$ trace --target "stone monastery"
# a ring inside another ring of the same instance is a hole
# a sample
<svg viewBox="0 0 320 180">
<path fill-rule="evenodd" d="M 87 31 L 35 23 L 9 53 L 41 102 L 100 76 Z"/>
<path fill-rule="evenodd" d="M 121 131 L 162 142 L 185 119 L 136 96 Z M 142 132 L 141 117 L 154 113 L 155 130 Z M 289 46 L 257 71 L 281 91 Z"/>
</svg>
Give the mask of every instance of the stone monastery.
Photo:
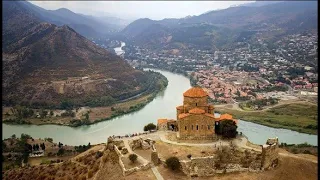
<svg viewBox="0 0 320 180">
<path fill-rule="evenodd" d="M 188 139 L 192 140 L 203 139 L 213 139 L 215 134 L 215 130 L 219 127 L 221 121 L 226 120 L 233 120 L 237 125 L 237 120 L 233 119 L 232 115 L 226 114 L 222 114 L 219 118 L 215 117 L 214 112 L 214 106 L 209 104 L 208 103 L 208 93 L 199 87 L 193 87 L 183 93 L 184 98 L 183 105 L 176 107 L 177 113 L 177 120 L 158 119 L 158 124 L 159 130 L 165 130 L 169 129 L 177 131 L 177 138 L 182 139 Z"/>
</svg>

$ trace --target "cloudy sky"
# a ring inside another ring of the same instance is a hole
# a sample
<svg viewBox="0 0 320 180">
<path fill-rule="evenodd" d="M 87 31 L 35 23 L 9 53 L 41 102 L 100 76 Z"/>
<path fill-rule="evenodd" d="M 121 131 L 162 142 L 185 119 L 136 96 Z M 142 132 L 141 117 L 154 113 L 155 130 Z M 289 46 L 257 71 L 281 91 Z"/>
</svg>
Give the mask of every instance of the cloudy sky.
<svg viewBox="0 0 320 180">
<path fill-rule="evenodd" d="M 224 9 L 233 6 L 241 4 L 253 2 L 254 1 L 30 1 L 30 2 L 43 8 L 53 10 L 61 8 L 65 8 L 69 9 L 74 12 L 79 13 L 90 15 L 103 16 L 113 15 L 119 17 L 129 19 L 144 18 L 148 18 L 158 20 L 165 18 L 180 18 L 185 17 L 189 15 L 198 15 L 211 10 Z"/>
</svg>

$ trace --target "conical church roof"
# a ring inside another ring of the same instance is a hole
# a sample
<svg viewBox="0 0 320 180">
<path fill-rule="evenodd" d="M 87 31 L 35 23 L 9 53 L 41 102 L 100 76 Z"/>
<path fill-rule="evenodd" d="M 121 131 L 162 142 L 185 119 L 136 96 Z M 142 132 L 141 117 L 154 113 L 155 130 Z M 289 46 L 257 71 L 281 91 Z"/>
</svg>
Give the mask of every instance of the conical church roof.
<svg viewBox="0 0 320 180">
<path fill-rule="evenodd" d="M 183 96 L 188 97 L 203 97 L 208 96 L 208 93 L 204 91 L 201 87 L 193 87 L 191 88 L 185 92 L 184 91 Z"/>
</svg>

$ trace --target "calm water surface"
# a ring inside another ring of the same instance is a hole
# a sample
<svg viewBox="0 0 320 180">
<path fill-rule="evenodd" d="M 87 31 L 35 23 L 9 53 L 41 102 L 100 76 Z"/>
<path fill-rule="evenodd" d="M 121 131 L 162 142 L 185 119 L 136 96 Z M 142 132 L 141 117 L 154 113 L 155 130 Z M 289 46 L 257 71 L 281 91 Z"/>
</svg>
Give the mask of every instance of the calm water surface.
<svg viewBox="0 0 320 180">
<path fill-rule="evenodd" d="M 183 99 L 183 92 L 190 88 L 190 84 L 189 79 L 184 76 L 161 70 L 154 70 L 166 76 L 169 82 L 167 88 L 162 92 L 151 102 L 142 109 L 136 112 L 132 113 L 110 120 L 87 126 L 77 127 L 76 128 L 72 127 L 53 125 L 43 125 L 39 126 L 33 125 L 13 125 L 3 124 L 3 138 L 7 138 L 14 134 L 20 136 L 22 132 L 28 134 L 35 138 L 40 138 L 51 137 L 57 142 L 59 141 L 65 144 L 72 145 L 92 144 L 106 142 L 109 135 L 123 135 L 130 133 L 142 132 L 144 125 L 152 122 L 156 124 L 158 118 L 170 118 L 175 119 L 176 115 L 176 106 L 182 105 Z M 251 142 L 258 144 L 264 144 L 269 137 L 279 137 L 280 142 L 293 143 L 302 143 L 307 142 L 313 145 L 317 145 L 317 136 L 300 133 L 289 130 L 272 128 L 244 121 L 239 120 L 238 131 L 243 133 L 248 137 Z"/>
</svg>

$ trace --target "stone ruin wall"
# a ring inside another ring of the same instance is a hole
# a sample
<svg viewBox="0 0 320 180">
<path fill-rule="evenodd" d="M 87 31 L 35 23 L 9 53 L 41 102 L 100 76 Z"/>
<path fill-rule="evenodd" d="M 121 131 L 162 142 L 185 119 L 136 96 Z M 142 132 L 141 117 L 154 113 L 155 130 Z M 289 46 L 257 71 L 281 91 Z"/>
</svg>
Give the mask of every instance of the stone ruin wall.
<svg viewBox="0 0 320 180">
<path fill-rule="evenodd" d="M 226 166 L 226 168 L 220 170 L 215 168 L 215 160 L 214 156 L 210 156 L 206 157 L 203 157 L 191 158 L 191 160 L 182 160 L 180 161 L 181 167 L 182 172 L 188 176 L 193 177 L 200 177 L 213 176 L 216 174 L 230 173 L 239 172 L 259 172 L 261 171 L 260 167 L 256 168 L 253 167 L 245 168 L 240 164 L 233 164 L 231 163 Z"/>
<path fill-rule="evenodd" d="M 117 145 L 121 144 L 121 141 L 115 141 L 111 138 L 108 138 L 107 147 L 107 149 L 114 151 L 115 151 L 118 156 L 119 160 L 119 164 L 121 168 L 124 177 L 132 173 L 143 170 L 147 170 L 151 168 L 151 164 L 150 162 L 145 164 L 128 169 L 126 169 L 122 160 L 123 156 L 124 157 L 120 150 L 118 149 Z"/>
<path fill-rule="evenodd" d="M 192 156 L 190 160 L 180 160 L 181 168 L 182 172 L 186 175 L 190 177 L 212 176 L 215 174 L 231 173 L 238 172 L 261 172 L 266 169 L 274 167 L 277 163 L 279 157 L 278 152 L 278 139 L 276 138 L 274 139 L 268 139 L 267 143 L 262 146 L 261 160 L 257 160 L 251 163 L 249 167 L 245 167 L 241 164 L 235 164 L 229 163 L 224 169 L 220 170 L 215 168 L 215 160 L 214 156 L 200 157 L 193 158 Z M 160 162 L 165 164 L 165 159 L 160 158 Z"/>
<path fill-rule="evenodd" d="M 262 145 L 262 157 L 261 168 L 266 169 L 273 167 L 277 165 L 279 160 L 278 147 L 279 143 L 277 138 L 273 139 L 268 139 L 267 143 L 264 145 Z"/>
<path fill-rule="evenodd" d="M 192 156 L 190 160 L 180 160 L 181 168 L 183 173 L 190 177 L 212 176 L 215 174 L 231 173 L 238 172 L 260 172 L 266 169 L 273 167 L 277 164 L 279 156 L 278 153 L 278 138 L 274 139 L 269 139 L 265 145 L 262 145 L 262 155 L 261 166 L 252 166 L 245 168 L 240 164 L 235 164 L 229 163 L 224 169 L 220 170 L 216 169 L 214 165 L 215 165 L 215 161 L 214 156 L 200 157 L 193 158 Z M 130 169 L 126 169 L 121 159 L 123 156 L 116 146 L 115 144 L 111 149 L 116 151 L 119 157 L 119 163 L 122 169 L 124 177 L 134 172 L 151 168 L 151 163 L 146 164 L 135 167 Z M 158 153 L 153 143 L 151 147 L 152 148 L 151 161 L 155 166 L 161 163 L 165 165 L 165 159 L 159 157 Z M 111 147 L 110 145 L 106 147 Z"/>
</svg>

